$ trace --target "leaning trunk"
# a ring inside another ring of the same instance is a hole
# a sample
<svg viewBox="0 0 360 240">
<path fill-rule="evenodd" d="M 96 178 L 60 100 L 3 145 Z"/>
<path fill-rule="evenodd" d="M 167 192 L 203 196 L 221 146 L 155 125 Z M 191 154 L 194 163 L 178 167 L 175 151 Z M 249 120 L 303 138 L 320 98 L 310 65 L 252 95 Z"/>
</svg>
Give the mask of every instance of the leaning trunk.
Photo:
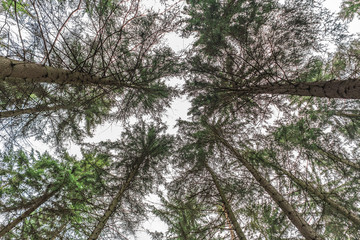
<svg viewBox="0 0 360 240">
<path fill-rule="evenodd" d="M 18 109 L 14 110 L 2 111 L 0 113 L 0 119 L 5 118 L 15 117 L 20 115 L 27 114 L 34 114 L 42 112 L 56 111 L 60 109 L 66 109 L 69 107 L 64 105 L 48 106 L 42 105 L 40 106 L 39 106 L 31 108 Z"/>
<path fill-rule="evenodd" d="M 143 160 L 144 159 L 140 159 L 136 164 L 134 168 L 130 173 L 126 180 L 126 181 L 121 187 L 121 188 L 115 196 L 108 207 L 108 208 L 100 219 L 98 223 L 91 234 L 88 238 L 88 240 L 95 240 L 97 239 L 104 228 L 108 220 L 111 216 L 115 212 L 118 205 L 125 192 L 128 188 L 137 174 L 141 164 L 142 164 Z"/>
<path fill-rule="evenodd" d="M 360 227 L 360 218 L 355 214 L 345 208 L 335 201 L 331 199 L 326 195 L 328 194 L 323 193 L 309 183 L 307 183 L 298 178 L 291 173 L 280 167 L 273 164 L 271 165 L 276 169 L 281 172 L 287 176 L 299 186 L 304 190 L 317 197 L 328 204 L 333 210 L 334 211 L 342 215 L 348 219 L 352 222 L 357 226 Z"/>
<path fill-rule="evenodd" d="M 210 174 L 217 189 L 223 203 L 225 207 L 225 210 L 237 235 L 239 239 L 240 240 L 246 240 L 245 234 L 243 232 L 232 210 L 231 206 L 226 197 L 224 192 L 223 192 L 222 188 L 214 171 L 209 167 L 207 163 L 205 163 L 205 167 Z"/>
<path fill-rule="evenodd" d="M 360 99 L 360 79 L 349 79 L 347 80 L 333 80 L 329 81 L 307 82 L 292 83 L 284 84 L 276 83 L 256 86 L 247 88 L 239 89 L 233 88 L 235 89 L 221 89 L 226 91 L 227 90 L 236 92 L 239 95 L 254 95 L 258 94 L 285 95 L 309 96 L 316 97 L 332 98 L 353 99 Z"/>
<path fill-rule="evenodd" d="M 66 226 L 69 222 L 65 222 L 51 234 L 51 238 L 49 239 L 54 240 L 55 240 L 65 228 Z"/>
<path fill-rule="evenodd" d="M 360 165 L 351 161 L 347 159 L 336 155 L 329 152 L 321 147 L 322 146 L 317 145 L 316 146 L 318 150 L 321 155 L 324 155 L 329 158 L 335 162 L 340 162 L 359 171 L 360 171 Z"/>
<path fill-rule="evenodd" d="M 60 189 L 60 187 L 57 188 L 49 193 L 45 193 L 42 197 L 38 198 L 34 204 L 31 207 L 18 217 L 3 228 L 0 232 L 0 237 L 2 237 L 6 234 L 19 223 L 26 218 L 40 206 L 57 193 Z"/>
<path fill-rule="evenodd" d="M 304 237 L 308 240 L 317 240 L 324 239 L 315 232 L 315 231 L 301 216 L 290 204 L 256 169 L 231 145 L 219 134 L 217 129 L 211 126 L 210 127 L 215 137 L 236 157 L 242 165 L 244 165 L 251 174 L 270 196 L 283 211 L 294 225 Z"/>
<path fill-rule="evenodd" d="M 67 70 L 45 66 L 39 64 L 28 62 L 24 62 L 10 59 L 0 56 L 0 80 L 4 81 L 19 82 L 28 84 L 39 83 L 52 83 L 62 85 L 70 84 L 71 85 L 103 85 L 121 87 L 125 87 L 134 88 L 136 87 L 126 84 L 119 79 L 114 78 L 102 78 L 86 73 L 75 72 Z"/>
</svg>

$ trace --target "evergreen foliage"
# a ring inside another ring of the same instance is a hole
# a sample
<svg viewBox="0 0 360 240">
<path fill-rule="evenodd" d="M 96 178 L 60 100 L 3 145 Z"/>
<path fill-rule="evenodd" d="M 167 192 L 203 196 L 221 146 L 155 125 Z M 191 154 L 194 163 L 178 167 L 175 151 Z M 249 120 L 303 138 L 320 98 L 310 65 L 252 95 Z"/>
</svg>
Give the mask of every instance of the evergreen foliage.
<svg viewBox="0 0 360 240">
<path fill-rule="evenodd" d="M 277 240 L 360 239 L 360 46 L 359 37 L 346 32 L 347 21 L 359 16 L 359 1 L 343 1 L 341 10 L 336 16 L 325 9 L 320 0 L 214 0 L 160 1 L 159 10 L 147 6 L 150 2 L 143 0 L 0 0 L 0 144 L 0 239 L 125 239 L 131 239 L 138 234 L 145 220 L 156 218 L 167 224 L 163 232 L 147 230 L 154 240 L 244 239 Z M 163 113 L 180 94 L 186 95 L 191 103 L 187 120 L 179 119 L 172 135 L 163 122 Z M 97 126 L 116 123 L 122 127 L 117 140 L 89 142 Z M 194 39 L 193 45 L 176 54 L 166 43 L 167 34 L 175 32 Z M 27 140 L 34 137 L 54 149 L 53 153 L 27 152 Z M 69 156 L 66 142 L 81 146 L 81 157 Z M 184 77 L 182 89 L 171 87 L 173 77 Z M 328 42 L 336 46 L 334 51 L 327 47 Z M 159 202 L 152 202 L 156 193 Z"/>
</svg>

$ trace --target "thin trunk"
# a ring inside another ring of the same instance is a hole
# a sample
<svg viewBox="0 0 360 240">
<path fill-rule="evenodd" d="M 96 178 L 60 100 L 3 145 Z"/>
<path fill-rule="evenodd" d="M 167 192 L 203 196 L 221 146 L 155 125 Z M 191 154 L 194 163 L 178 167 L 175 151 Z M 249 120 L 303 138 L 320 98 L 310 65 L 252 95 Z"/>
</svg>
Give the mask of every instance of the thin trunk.
<svg viewBox="0 0 360 240">
<path fill-rule="evenodd" d="M 55 111 L 61 109 L 67 109 L 68 107 L 69 106 L 62 105 L 50 106 L 43 105 L 39 106 L 31 108 L 20 109 L 4 111 L 0 111 L 0 119 L 5 118 L 14 117 L 25 114 L 33 114 L 41 112 L 51 111 Z"/>
<path fill-rule="evenodd" d="M 57 193 L 60 189 L 60 187 L 57 188 L 49 193 L 46 193 L 36 201 L 32 207 L 31 207 L 18 217 L 3 228 L 0 232 L 0 237 L 2 237 L 6 234 L 19 223 L 27 217 L 33 212 L 40 206 Z"/>
<path fill-rule="evenodd" d="M 319 240 L 324 238 L 319 236 L 315 231 L 301 216 L 279 192 L 262 176 L 260 172 L 249 163 L 240 153 L 219 134 L 217 129 L 209 125 L 215 137 L 235 156 L 242 165 L 246 167 L 251 174 L 270 196 L 283 211 L 294 225 L 304 237 L 308 240 Z"/>
<path fill-rule="evenodd" d="M 136 88 L 136 86 L 129 85 L 119 79 L 112 77 L 102 78 L 86 73 L 74 72 L 67 70 L 61 69 L 45 66 L 38 64 L 29 62 L 25 62 L 14 60 L 0 56 L 0 80 L 5 81 L 10 81 L 15 82 L 17 81 L 29 84 L 36 83 L 53 83 L 63 85 L 67 84 L 76 85 L 102 85 L 123 87 Z"/>
<path fill-rule="evenodd" d="M 337 161 L 342 163 L 355 169 L 360 171 L 360 165 L 356 163 L 352 162 L 347 159 L 340 157 L 334 154 L 328 152 L 318 145 L 317 144 L 317 148 L 320 154 L 324 155 L 329 158 L 336 162 L 338 162 Z"/>
<path fill-rule="evenodd" d="M 207 163 L 205 163 L 205 166 L 207 170 L 210 174 L 218 192 L 224 205 L 229 218 L 231 221 L 233 227 L 237 235 L 240 240 L 246 240 L 245 234 L 243 232 L 232 210 L 231 206 L 226 197 L 224 192 L 223 192 L 222 188 L 214 171 L 209 167 Z"/>
<path fill-rule="evenodd" d="M 345 208 L 335 201 L 329 198 L 326 193 L 323 193 L 309 183 L 307 183 L 293 175 L 293 174 L 280 167 L 276 165 L 272 164 L 272 166 L 287 176 L 299 186 L 303 189 L 307 191 L 314 196 L 318 197 L 320 199 L 325 202 L 336 212 L 342 215 L 347 218 L 357 226 L 360 227 L 360 218 L 355 214 Z"/>
<path fill-rule="evenodd" d="M 356 113 L 348 113 L 345 111 L 337 111 L 339 112 L 335 112 L 334 115 L 336 116 L 345 117 L 351 119 L 360 119 L 360 114 Z M 356 112 L 358 112 L 357 110 Z"/>
<path fill-rule="evenodd" d="M 62 232 L 68 223 L 69 222 L 64 222 L 57 230 L 52 233 L 52 235 L 51 240 L 55 240 L 58 235 Z"/>
<path fill-rule="evenodd" d="M 223 203 L 222 209 L 223 207 L 223 213 L 224 211 L 226 221 L 229 227 L 231 240 L 235 240 L 236 239 L 235 236 L 234 231 L 232 226 L 231 221 L 229 217 L 224 204 Z"/>
<path fill-rule="evenodd" d="M 121 188 L 115 196 L 108 207 L 108 208 L 100 219 L 98 223 L 95 227 L 91 234 L 88 238 L 88 240 L 95 240 L 97 239 L 104 228 L 108 220 L 115 211 L 124 193 L 127 189 L 137 174 L 141 164 L 142 164 L 143 160 L 144 159 L 140 159 L 136 164 L 134 169 L 132 170 L 127 178 L 125 183 L 121 186 Z"/>
<path fill-rule="evenodd" d="M 187 234 L 184 229 L 183 225 L 182 225 L 180 221 L 179 226 L 180 224 L 180 229 L 179 229 L 181 233 L 183 240 L 188 240 L 188 238 Z"/>
<path fill-rule="evenodd" d="M 354 99 L 360 99 L 360 79 L 349 79 L 347 80 L 334 80 L 328 81 L 308 82 L 292 83 L 284 84 L 276 83 L 256 86 L 248 88 L 243 88 L 241 89 L 233 88 L 228 89 L 226 88 L 218 90 L 232 91 L 237 93 L 240 95 L 268 94 L 279 95 L 290 95 L 305 96 L 322 97 L 331 98 Z"/>
</svg>

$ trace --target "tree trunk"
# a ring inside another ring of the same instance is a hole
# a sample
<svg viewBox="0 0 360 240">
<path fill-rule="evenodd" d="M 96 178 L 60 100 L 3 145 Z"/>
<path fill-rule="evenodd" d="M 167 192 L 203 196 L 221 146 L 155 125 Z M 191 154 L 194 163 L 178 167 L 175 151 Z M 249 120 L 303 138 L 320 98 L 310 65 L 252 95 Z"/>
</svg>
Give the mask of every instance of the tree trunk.
<svg viewBox="0 0 360 240">
<path fill-rule="evenodd" d="M 226 197 L 224 192 L 223 191 L 216 175 L 214 171 L 209 167 L 207 163 L 205 163 L 205 167 L 210 174 L 217 189 L 223 203 L 225 207 L 226 212 L 239 239 L 242 240 L 246 240 L 246 238 L 232 210 L 231 206 Z"/>
<path fill-rule="evenodd" d="M 238 93 L 238 95 L 254 95 L 258 94 L 287 95 L 308 96 L 319 97 L 333 98 L 352 99 L 360 99 L 360 79 L 350 79 L 346 80 L 333 80 L 329 81 L 307 82 L 293 83 L 283 84 L 277 83 L 262 85 L 246 88 L 239 89 L 235 88 L 226 89 L 226 88 L 219 90 L 232 91 Z"/>
<path fill-rule="evenodd" d="M 118 205 L 124 193 L 127 189 L 137 174 L 140 167 L 144 159 L 140 159 L 136 164 L 134 169 L 132 170 L 127 178 L 125 183 L 121 186 L 121 188 L 115 196 L 108 207 L 108 208 L 100 219 L 98 223 L 95 227 L 91 234 L 88 238 L 88 240 L 95 240 L 97 239 L 104 228 L 106 223 L 111 216 L 116 210 L 116 208 Z"/>
<path fill-rule="evenodd" d="M 345 208 L 335 201 L 329 198 L 326 193 L 323 193 L 309 183 L 307 183 L 300 179 L 295 176 L 291 173 L 274 164 L 271 164 L 274 168 L 278 170 L 287 176 L 299 186 L 304 190 L 309 192 L 312 195 L 317 197 L 328 204 L 334 211 L 342 215 L 347 218 L 357 226 L 360 227 L 360 218 L 355 214 Z"/>
<path fill-rule="evenodd" d="M 60 233 L 64 230 L 66 226 L 69 222 L 68 220 L 68 222 L 64 222 L 59 228 L 55 230 L 52 234 L 51 240 L 55 240 Z"/>
<path fill-rule="evenodd" d="M 0 56 L 0 80 L 5 81 L 20 82 L 28 84 L 37 83 L 53 83 L 63 85 L 69 84 L 74 85 L 102 85 L 123 87 L 136 88 L 136 87 L 123 83 L 122 79 L 110 78 L 102 78 L 86 73 L 74 72 L 67 70 L 61 69 L 45 66 L 39 64 L 28 62 L 24 62 L 10 59 Z"/>
<path fill-rule="evenodd" d="M 217 140 L 218 140 L 238 159 L 241 164 L 245 166 L 252 175 L 276 203 L 280 207 L 290 220 L 304 237 L 308 240 L 319 240 L 324 238 L 319 236 L 315 231 L 301 216 L 289 203 L 256 169 L 230 144 L 224 139 L 215 127 L 209 126 Z"/>
<path fill-rule="evenodd" d="M 25 114 L 33 114 L 41 112 L 54 111 L 61 109 L 66 109 L 70 107 L 68 106 L 63 105 L 51 106 L 51 107 L 44 105 L 40 105 L 42 106 L 37 106 L 32 108 L 18 109 L 14 110 L 2 111 L 0 113 L 0 119 L 5 118 L 14 117 Z"/>
<path fill-rule="evenodd" d="M 223 213 L 224 211 L 226 221 L 229 227 L 231 240 L 236 240 L 235 233 L 234 235 L 234 230 L 232 226 L 231 221 L 227 212 L 224 203 L 222 207 L 223 209 Z"/>
<path fill-rule="evenodd" d="M 58 192 L 61 188 L 59 187 L 49 193 L 46 193 L 36 201 L 32 207 L 31 207 L 18 217 L 3 228 L 0 232 L 0 237 L 2 237 L 6 234 L 19 223 L 24 219 L 27 217 L 41 205 L 44 203 Z"/>
<path fill-rule="evenodd" d="M 321 147 L 322 146 L 316 145 L 318 152 L 324 156 L 324 155 L 329 158 L 333 160 L 335 162 L 340 162 L 348 166 L 360 171 L 360 165 L 349 160 L 338 156 L 334 154 L 330 153 Z"/>
</svg>

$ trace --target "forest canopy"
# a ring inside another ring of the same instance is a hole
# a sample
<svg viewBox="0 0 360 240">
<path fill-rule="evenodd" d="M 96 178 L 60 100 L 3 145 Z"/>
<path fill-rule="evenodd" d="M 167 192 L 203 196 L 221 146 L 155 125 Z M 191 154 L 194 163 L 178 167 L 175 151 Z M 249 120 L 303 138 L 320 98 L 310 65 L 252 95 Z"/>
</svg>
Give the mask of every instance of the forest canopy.
<svg viewBox="0 0 360 240">
<path fill-rule="evenodd" d="M 356 0 L 343 1 L 339 13 L 330 12 L 321 0 L 163 0 L 159 1 L 129 0 L 0 0 L 0 239 L 134 239 L 147 219 L 159 219 L 168 226 L 162 231 L 147 229 L 147 237 L 155 240 L 168 239 L 185 240 L 216 239 L 247 240 L 254 239 L 285 240 L 360 239 L 360 37 L 347 31 L 349 21 L 360 17 L 360 2 Z M 178 119 L 175 128 L 166 124 L 165 113 L 178 98 L 186 98 L 191 105 L 186 118 Z M 97 128 L 108 125 L 121 127 L 121 132 L 113 131 L 114 138 L 99 142 Z M 175 33 L 183 41 L 190 38 L 192 43 L 178 52 L 173 49 L 174 42 L 171 38 Z M 44 153 L 30 144 L 36 139 L 50 150 Z M 75 156 L 69 153 L 70 145 L 77 145 L 82 151 Z"/>
</svg>

